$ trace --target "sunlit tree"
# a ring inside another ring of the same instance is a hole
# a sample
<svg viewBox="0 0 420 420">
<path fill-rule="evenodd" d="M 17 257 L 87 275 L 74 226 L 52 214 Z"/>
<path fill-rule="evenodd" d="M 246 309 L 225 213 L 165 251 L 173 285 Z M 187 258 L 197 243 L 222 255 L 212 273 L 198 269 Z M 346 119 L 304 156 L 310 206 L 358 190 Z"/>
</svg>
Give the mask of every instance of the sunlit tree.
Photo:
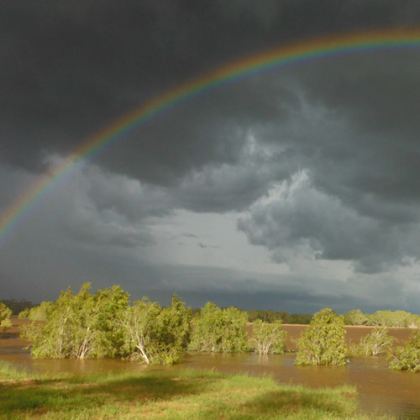
<svg viewBox="0 0 420 420">
<path fill-rule="evenodd" d="M 261 355 L 274 354 L 280 354 L 284 352 L 286 334 L 282 326 L 282 321 L 275 321 L 271 323 L 264 322 L 260 320 L 255 320 L 252 325 L 252 336 L 250 340 L 251 346 L 257 354 Z"/>
<path fill-rule="evenodd" d="M 247 335 L 246 336 L 247 314 L 234 307 L 222 309 L 213 303 L 209 302 L 201 309 L 199 316 L 194 319 L 190 347 L 191 350 L 196 351 L 221 352 L 238 352 L 246 349 Z"/>
<path fill-rule="evenodd" d="M 163 308 L 157 303 L 144 298 L 135 302 L 132 307 L 127 309 L 126 316 L 123 325 L 125 332 L 126 341 L 125 345 L 127 353 L 133 358 L 138 358 L 147 364 L 157 363 L 170 364 L 177 362 L 181 358 L 187 347 L 190 331 L 191 312 L 180 299 L 174 296 L 169 307 Z"/>
<path fill-rule="evenodd" d="M 346 361 L 347 348 L 345 342 L 345 330 L 343 317 L 338 315 L 331 308 L 325 308 L 315 314 L 308 328 L 303 333 L 298 342 L 298 350 L 296 360 L 296 364 L 301 365 L 328 365 L 337 366 L 344 365 Z"/>
<path fill-rule="evenodd" d="M 405 370 L 413 372 L 420 372 L 420 332 L 416 332 L 405 345 L 397 348 L 393 353 L 390 359 L 390 367 L 397 370 Z"/>
<path fill-rule="evenodd" d="M 361 339 L 359 344 L 360 354 L 364 356 L 375 356 L 386 353 L 391 347 L 393 343 L 394 339 L 390 336 L 386 327 L 381 326 L 373 329 L 372 331 Z"/>
<path fill-rule="evenodd" d="M 10 318 L 12 314 L 12 313 L 11 309 L 4 304 L 5 303 L 0 302 L 0 328 L 2 329 L 10 327 L 12 324 Z"/>
</svg>

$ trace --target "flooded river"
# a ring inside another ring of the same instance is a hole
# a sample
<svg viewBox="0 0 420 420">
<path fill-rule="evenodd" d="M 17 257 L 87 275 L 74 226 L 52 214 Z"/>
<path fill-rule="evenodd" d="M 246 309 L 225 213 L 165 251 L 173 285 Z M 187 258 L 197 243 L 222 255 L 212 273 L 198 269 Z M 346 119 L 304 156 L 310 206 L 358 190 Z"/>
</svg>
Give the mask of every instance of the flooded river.
<svg viewBox="0 0 420 420">
<path fill-rule="evenodd" d="M 246 373 L 259 376 L 267 375 L 282 383 L 295 384 L 300 384 L 311 387 L 332 387 L 346 384 L 356 386 L 358 390 L 361 409 L 370 412 L 377 412 L 388 413 L 403 418 L 415 418 L 420 419 L 420 373 L 416 374 L 392 371 L 387 366 L 385 358 L 353 358 L 347 366 L 339 368 L 317 367 L 297 367 L 293 364 L 295 356 L 291 353 L 281 356 L 270 356 L 262 358 L 250 353 L 229 355 L 213 354 L 201 354 L 188 354 L 182 363 L 169 369 L 191 368 L 196 369 L 213 369 L 228 373 Z M 145 369 L 142 365 L 132 362 L 113 360 L 34 360 L 22 347 L 23 343 L 13 334 L 0 338 L 0 360 L 5 360 L 32 371 L 54 373 L 68 372 L 78 374 L 113 372 L 139 372 Z M 409 335 L 410 331 L 400 329 L 392 332 L 400 341 L 404 341 Z M 351 341 L 368 332 L 362 329 L 355 329 L 348 334 Z M 289 335 L 291 342 L 303 327 L 289 327 Z"/>
</svg>

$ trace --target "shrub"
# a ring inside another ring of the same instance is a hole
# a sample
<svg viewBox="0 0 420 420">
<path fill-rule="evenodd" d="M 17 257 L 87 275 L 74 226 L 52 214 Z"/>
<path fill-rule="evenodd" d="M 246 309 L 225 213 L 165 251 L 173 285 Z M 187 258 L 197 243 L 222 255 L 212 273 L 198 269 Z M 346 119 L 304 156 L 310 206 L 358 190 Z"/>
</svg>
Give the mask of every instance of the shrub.
<svg viewBox="0 0 420 420">
<path fill-rule="evenodd" d="M 420 372 L 420 332 L 416 332 L 404 346 L 401 346 L 396 349 L 391 356 L 390 365 L 391 368 L 397 370 L 405 370 L 413 372 Z"/>
<path fill-rule="evenodd" d="M 360 354 L 364 356 L 376 356 L 385 353 L 389 350 L 393 343 L 394 339 L 389 335 L 386 327 L 377 327 L 370 333 L 361 339 L 359 344 Z"/>
<path fill-rule="evenodd" d="M 128 295 L 117 286 L 99 291 L 93 295 L 90 291 L 90 284 L 86 282 L 76 295 L 69 289 L 61 293 L 58 299 L 54 302 L 44 302 L 38 307 L 30 309 L 28 317 L 33 321 L 23 328 L 22 335 L 31 342 L 31 352 L 34 357 L 43 358 L 77 358 L 82 359 L 90 357 L 113 356 L 117 354 L 124 343 L 120 332 L 121 326 L 118 321 L 128 304 Z"/>
<path fill-rule="evenodd" d="M 369 320 L 368 315 L 364 314 L 360 309 L 355 309 L 351 310 L 345 314 L 344 315 L 344 321 L 346 325 L 367 325 L 369 324 Z"/>
<path fill-rule="evenodd" d="M 0 302 L 0 329 L 7 328 L 11 327 L 12 324 L 10 318 L 12 314 L 12 313 L 11 309 L 7 307 L 4 303 Z"/>
<path fill-rule="evenodd" d="M 192 336 L 190 346 L 190 350 L 195 351 L 222 352 L 237 352 L 245 350 L 247 338 L 246 334 L 247 314 L 233 307 L 222 309 L 213 303 L 209 302 L 201 309 L 199 316 L 193 320 Z"/>
<path fill-rule="evenodd" d="M 415 320 L 416 316 L 408 312 L 400 310 L 398 311 L 381 310 L 374 313 L 369 316 L 369 325 L 383 326 L 392 327 L 407 327 L 412 325 Z"/>
<path fill-rule="evenodd" d="M 301 365 L 329 365 L 338 366 L 346 364 L 346 357 L 345 330 L 343 317 L 338 315 L 331 308 L 325 308 L 314 315 L 309 327 L 305 330 L 298 342 L 298 348 L 296 360 L 296 364 Z"/>
<path fill-rule="evenodd" d="M 282 354 L 284 351 L 286 334 L 282 326 L 281 321 L 275 321 L 272 323 L 267 323 L 257 319 L 252 326 L 252 337 L 250 340 L 251 345 L 256 353 L 260 355 L 275 354 Z"/>
<path fill-rule="evenodd" d="M 191 312 L 180 299 L 174 296 L 170 306 L 166 308 L 162 308 L 159 304 L 144 298 L 134 303 L 132 307 L 128 308 L 126 318 L 124 324 L 126 340 L 126 349 L 133 360 L 138 358 L 147 364 L 159 363 L 162 364 L 172 364 L 178 361 L 185 351 L 187 347 L 190 331 Z"/>
</svg>

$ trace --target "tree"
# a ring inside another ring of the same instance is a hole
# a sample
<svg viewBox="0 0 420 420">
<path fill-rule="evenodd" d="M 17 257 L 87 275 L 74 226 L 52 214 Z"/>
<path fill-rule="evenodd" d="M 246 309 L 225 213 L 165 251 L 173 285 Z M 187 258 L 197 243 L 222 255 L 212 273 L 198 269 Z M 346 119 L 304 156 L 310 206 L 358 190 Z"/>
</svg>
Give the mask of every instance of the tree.
<svg viewBox="0 0 420 420">
<path fill-rule="evenodd" d="M 344 321 L 346 325 L 367 325 L 369 324 L 369 320 L 368 315 L 364 314 L 360 309 L 355 309 L 351 310 L 345 314 L 344 315 Z"/>
<path fill-rule="evenodd" d="M 420 332 L 416 332 L 404 346 L 401 346 L 396 349 L 391 356 L 390 365 L 391 368 L 397 370 L 405 370 L 413 372 L 420 372 Z"/>
<path fill-rule="evenodd" d="M 386 327 L 377 327 L 370 333 L 361 339 L 359 345 L 360 353 L 365 356 L 376 356 L 385 353 L 389 350 L 393 343 L 394 339 L 389 335 Z"/>
<path fill-rule="evenodd" d="M 408 312 L 400 310 L 398 311 L 381 310 L 374 313 L 369 316 L 370 325 L 380 326 L 395 327 L 408 327 L 414 322 L 416 317 L 412 314 Z"/>
<path fill-rule="evenodd" d="M 114 356 L 121 353 L 124 342 L 123 337 L 116 320 L 121 318 L 128 305 L 128 295 L 116 286 L 98 291 L 95 295 L 90 292 L 90 283 L 85 283 L 76 295 L 69 289 L 61 293 L 58 299 L 54 302 L 44 302 L 37 308 L 32 308 L 27 316 L 33 321 L 23 329 L 23 337 L 31 341 L 31 352 L 34 357 L 45 358 L 75 358 L 82 359 L 90 357 Z"/>
<path fill-rule="evenodd" d="M 121 320 L 124 316 L 129 306 L 129 295 L 119 286 L 114 286 L 100 290 L 95 294 L 94 302 L 96 307 L 95 314 L 95 322 L 94 327 L 97 332 L 94 344 L 93 352 L 96 357 L 121 357 L 125 355 L 125 335 L 124 330 L 121 326 Z"/>
<path fill-rule="evenodd" d="M 213 303 L 209 302 L 201 309 L 199 316 L 194 319 L 190 347 L 191 351 L 226 352 L 237 352 L 245 350 L 247 338 L 246 332 L 247 318 L 247 314 L 234 307 L 222 309 Z"/>
<path fill-rule="evenodd" d="M 7 328 L 11 327 L 12 324 L 10 318 L 12 314 L 12 312 L 10 308 L 4 304 L 5 303 L 0 302 L 0 329 Z"/>
<path fill-rule="evenodd" d="M 53 302 L 45 301 L 38 305 L 31 308 L 27 308 L 20 312 L 18 316 L 19 319 L 27 319 L 31 321 L 37 321 L 44 322 L 48 319 L 49 313 L 53 306 Z"/>
<path fill-rule="evenodd" d="M 128 308 L 124 322 L 125 336 L 125 347 L 131 358 L 138 358 L 147 364 L 157 363 L 166 364 L 172 364 L 178 361 L 185 351 L 187 347 L 190 331 L 191 312 L 179 298 L 173 296 L 170 307 L 162 308 L 160 305 L 145 298 L 141 299 L 134 303 L 132 307 Z"/>
<path fill-rule="evenodd" d="M 282 326 L 282 321 L 275 321 L 271 323 L 264 322 L 260 320 L 255 320 L 252 325 L 252 337 L 250 340 L 252 346 L 257 354 L 262 355 L 266 355 L 271 353 L 280 354 L 284 353 L 285 339 L 286 334 Z"/>
<path fill-rule="evenodd" d="M 298 350 L 296 360 L 296 364 L 301 365 L 328 365 L 338 366 L 346 364 L 346 355 L 347 351 L 345 341 L 345 330 L 343 317 L 338 315 L 331 308 L 325 308 L 315 314 L 309 326 L 304 332 L 298 342 Z"/>
</svg>

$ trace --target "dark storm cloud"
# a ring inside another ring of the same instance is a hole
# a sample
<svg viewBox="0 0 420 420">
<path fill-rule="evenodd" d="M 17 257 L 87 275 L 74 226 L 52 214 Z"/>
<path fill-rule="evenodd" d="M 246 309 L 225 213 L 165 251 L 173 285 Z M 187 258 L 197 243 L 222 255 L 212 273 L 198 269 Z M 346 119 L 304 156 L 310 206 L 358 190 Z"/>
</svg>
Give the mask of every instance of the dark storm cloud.
<svg viewBox="0 0 420 420">
<path fill-rule="evenodd" d="M 390 305 L 389 299 L 404 287 L 394 279 L 388 284 L 363 274 L 332 297 L 329 282 L 318 294 L 308 286 L 323 279 L 271 279 L 267 290 L 258 275 L 247 282 L 245 273 L 219 272 L 202 267 L 196 270 L 152 267 L 138 255 L 154 241 L 149 227 L 179 207 L 197 212 L 243 211 L 239 226 L 251 242 L 269 248 L 276 262 L 286 261 L 293 253 L 308 253 L 320 259 L 352 261 L 358 271 L 376 273 L 419 258 L 420 213 L 418 117 L 420 60 L 419 49 L 411 49 L 336 57 L 272 71 L 209 92 L 172 108 L 104 151 L 81 172 L 76 170 L 66 189 L 41 204 L 43 211 L 27 234 L 17 235 L 1 256 L 1 278 L 14 285 L 16 293 L 34 276 L 45 294 L 57 277 L 57 291 L 75 278 L 122 282 L 137 293 L 148 292 L 164 296 L 176 289 L 198 303 L 210 295 L 227 305 L 241 300 L 249 307 L 288 301 L 310 310 L 333 301 L 340 309 L 383 287 L 382 303 Z M 416 1 L 365 0 L 209 1 L 116 1 L 21 0 L 4 2 L 0 16 L 0 208 L 4 208 L 55 156 L 65 156 L 85 137 L 154 95 L 233 59 L 290 42 L 324 35 L 380 28 L 411 27 L 420 25 L 420 4 Z M 271 187 L 285 185 L 300 172 L 307 171 L 311 182 L 268 203 L 264 198 Z M 372 289 L 364 290 L 359 278 L 369 279 Z M 284 282 L 287 286 L 276 290 L 275 282 Z M 25 267 L 20 263 L 21 255 L 27 256 Z M 137 273 L 143 274 L 136 290 Z M 250 289 L 235 296 L 245 285 Z M 209 245 L 197 237 L 197 244 Z M 408 292 L 401 292 L 401 304 Z M 373 301 L 363 303 L 373 308 Z"/>
<path fill-rule="evenodd" d="M 233 58 L 292 40 L 321 34 L 387 25 L 412 24 L 420 9 L 415 2 L 308 1 L 218 2 L 170 1 L 126 1 L 118 4 L 112 1 L 78 1 L 69 3 L 64 0 L 23 1 L 7 2 L 2 6 L 0 21 L 3 35 L 0 46 L 2 61 L 0 72 L 1 159 L 28 166 L 39 163 L 39 155 L 46 152 L 68 152 L 84 137 L 154 94 Z M 102 156 L 107 165 L 121 171 L 163 182 L 202 164 L 233 159 L 242 138 L 232 140 L 234 129 L 246 119 L 249 125 L 260 122 L 261 115 L 273 115 L 272 104 L 258 100 L 258 86 L 246 95 L 236 95 L 227 102 L 221 97 L 216 107 L 204 103 L 197 111 L 193 106 L 164 124 L 137 133 L 114 153 Z M 254 103 L 251 116 L 247 104 Z"/>
</svg>

